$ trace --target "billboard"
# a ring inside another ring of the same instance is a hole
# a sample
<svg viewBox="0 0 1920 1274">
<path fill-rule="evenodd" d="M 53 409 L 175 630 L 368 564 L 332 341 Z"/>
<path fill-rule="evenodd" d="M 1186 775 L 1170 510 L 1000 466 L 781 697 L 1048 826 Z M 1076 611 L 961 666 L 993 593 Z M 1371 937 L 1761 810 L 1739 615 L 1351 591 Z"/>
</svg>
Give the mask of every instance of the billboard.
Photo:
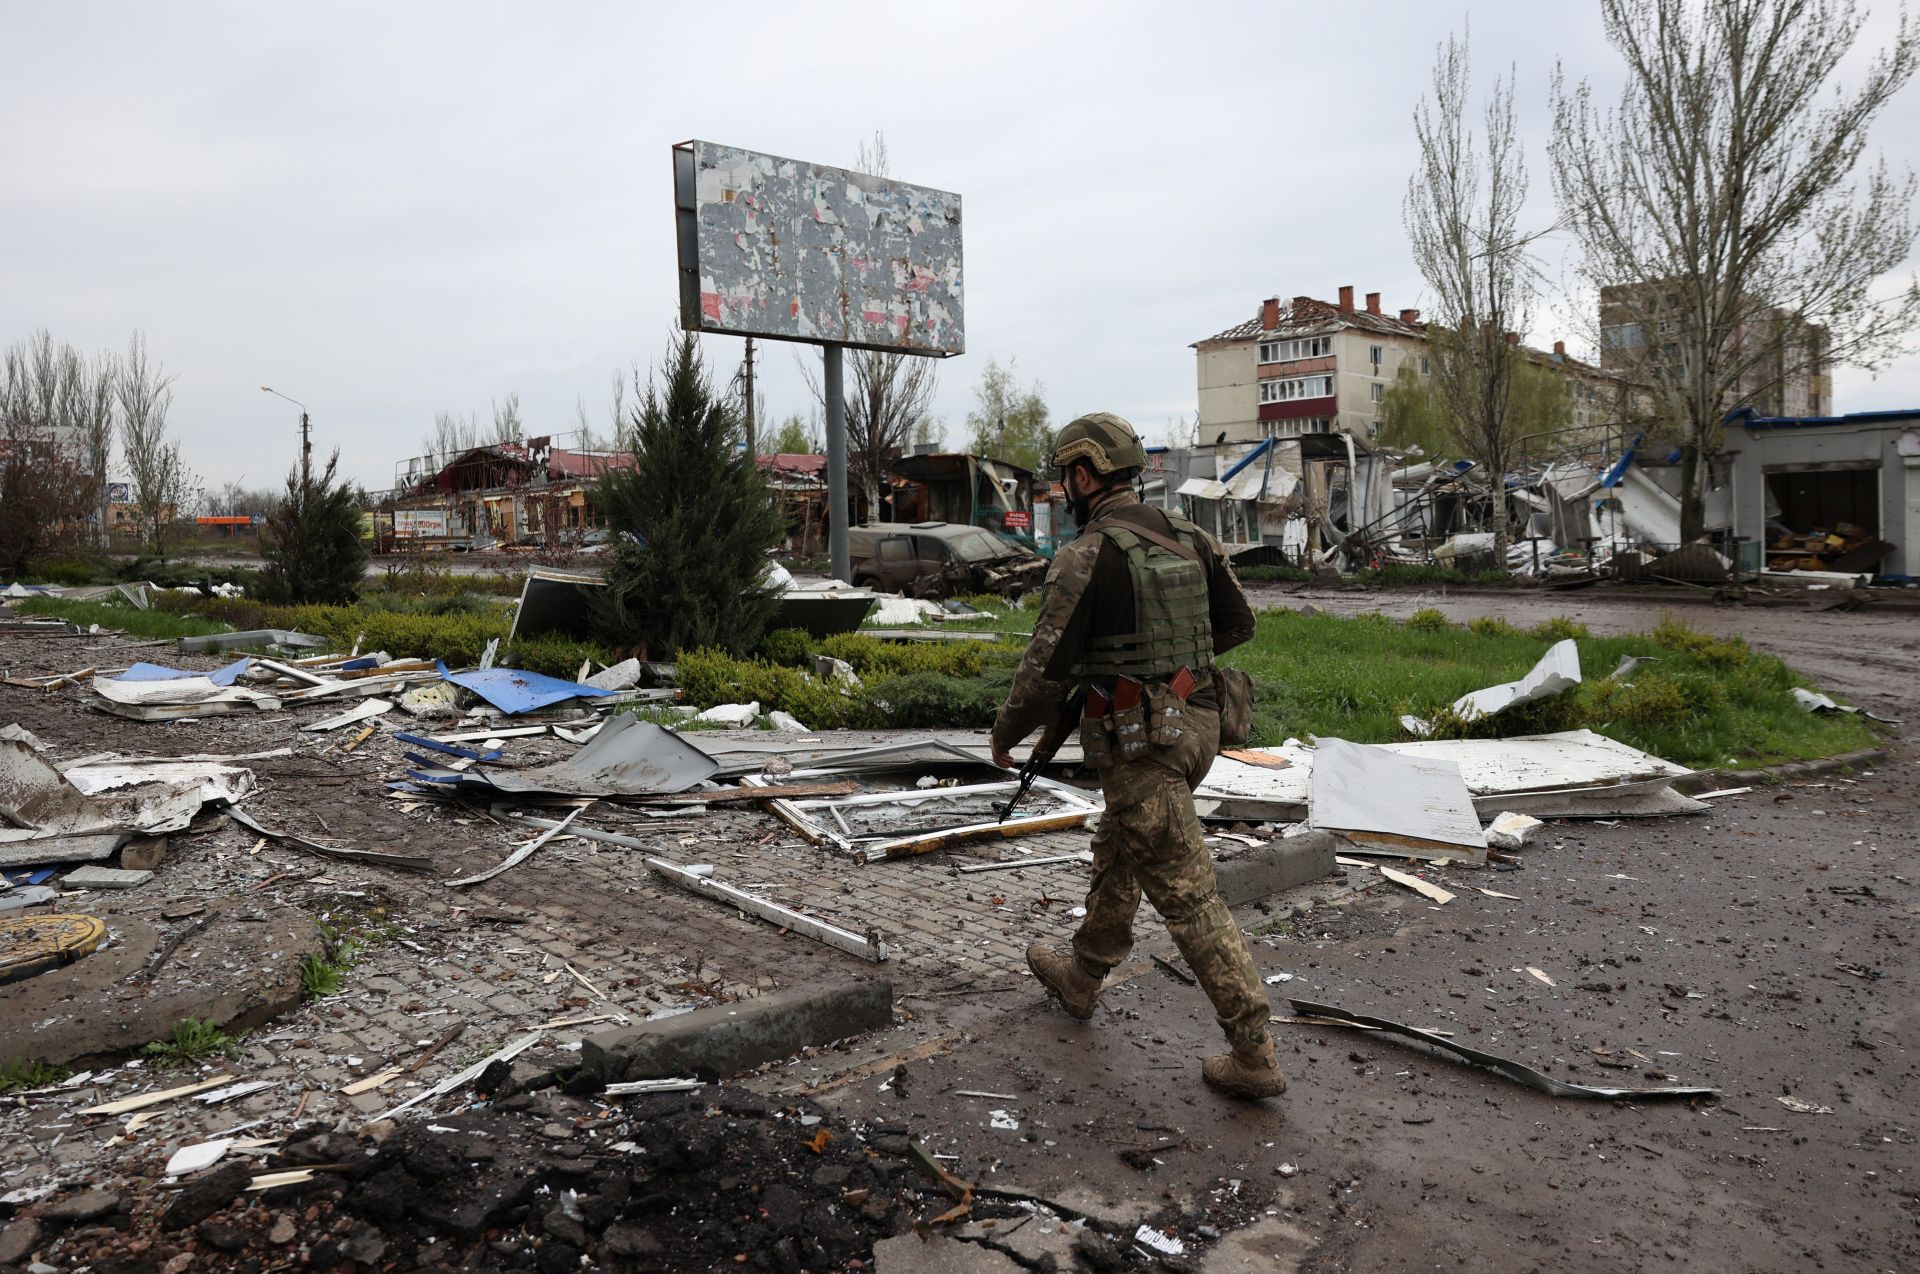
<svg viewBox="0 0 1920 1274">
<path fill-rule="evenodd" d="M 959 195 L 861 173 L 700 141 L 673 147 L 682 325 L 684 329 L 941 356 L 964 353 L 961 202 Z"/>
<path fill-rule="evenodd" d="M 396 538 L 442 537 L 447 535 L 447 515 L 444 509 L 395 509 L 393 513 L 393 528 Z"/>
</svg>

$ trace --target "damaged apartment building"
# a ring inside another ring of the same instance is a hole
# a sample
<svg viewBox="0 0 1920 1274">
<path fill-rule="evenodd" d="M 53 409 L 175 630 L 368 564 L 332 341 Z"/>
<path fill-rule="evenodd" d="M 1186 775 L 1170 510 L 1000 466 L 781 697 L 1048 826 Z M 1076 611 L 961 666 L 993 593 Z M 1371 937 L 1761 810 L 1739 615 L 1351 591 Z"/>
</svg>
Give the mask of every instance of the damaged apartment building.
<svg viewBox="0 0 1920 1274">
<path fill-rule="evenodd" d="M 1521 421 L 1514 467 L 1495 484 L 1466 461 L 1447 462 L 1383 447 L 1378 440 L 1395 379 L 1420 384 L 1433 374 L 1426 327 L 1416 309 L 1385 310 L 1378 292 L 1355 304 L 1353 287 L 1341 287 L 1335 303 L 1304 296 L 1265 299 L 1255 316 L 1195 344 L 1199 413 L 1193 445 L 1158 453 L 1147 486 L 1150 501 L 1185 511 L 1246 559 L 1354 569 L 1387 561 L 1455 561 L 1491 553 L 1497 500 L 1504 501 L 1517 535 L 1505 567 L 1522 574 L 1588 571 L 1650 559 L 1680 546 L 1679 470 L 1666 448 L 1645 445 L 1650 406 L 1623 359 L 1649 339 L 1616 323 L 1604 329 L 1602 365 L 1574 359 L 1557 340 L 1550 351 L 1521 347 L 1530 363 L 1564 379 L 1566 409 L 1551 429 Z M 1709 461 L 1705 515 L 1718 575 L 1811 572 L 1904 578 L 1920 572 L 1920 412 L 1883 412 L 1833 417 L 1827 365 L 1816 360 L 1811 372 L 1785 376 L 1728 418 L 1722 450 Z M 1602 321 L 1618 320 L 1618 307 L 1602 306 Z"/>
</svg>

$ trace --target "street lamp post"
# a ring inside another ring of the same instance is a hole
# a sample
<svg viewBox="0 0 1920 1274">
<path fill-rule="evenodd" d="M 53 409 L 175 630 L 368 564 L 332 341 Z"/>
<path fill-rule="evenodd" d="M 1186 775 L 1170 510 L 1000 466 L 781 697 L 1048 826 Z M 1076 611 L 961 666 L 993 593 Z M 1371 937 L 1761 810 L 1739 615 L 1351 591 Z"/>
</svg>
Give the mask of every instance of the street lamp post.
<svg viewBox="0 0 1920 1274">
<path fill-rule="evenodd" d="M 310 484 L 310 463 L 311 451 L 309 415 L 305 404 L 267 386 L 262 385 L 261 390 L 282 398 L 301 408 L 300 428 L 301 432 L 301 483 L 303 490 Z"/>
</svg>

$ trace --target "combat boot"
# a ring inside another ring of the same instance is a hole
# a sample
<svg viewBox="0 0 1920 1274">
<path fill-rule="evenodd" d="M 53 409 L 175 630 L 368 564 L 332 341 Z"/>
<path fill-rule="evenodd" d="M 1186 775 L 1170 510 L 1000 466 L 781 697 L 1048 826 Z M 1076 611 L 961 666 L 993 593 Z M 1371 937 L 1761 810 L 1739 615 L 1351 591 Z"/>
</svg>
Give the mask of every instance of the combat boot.
<svg viewBox="0 0 1920 1274">
<path fill-rule="evenodd" d="M 1232 1053 L 1207 1057 L 1203 1063 L 1203 1078 L 1208 1085 L 1229 1096 L 1249 1100 L 1256 1100 L 1276 1096 L 1285 1091 L 1286 1081 L 1278 1065 L 1275 1047 L 1270 1039 L 1263 1039 L 1255 1050 L 1244 1052 L 1236 1048 Z"/>
<path fill-rule="evenodd" d="M 1103 980 L 1085 972 L 1069 944 L 1035 943 L 1029 947 L 1026 954 L 1028 966 L 1035 976 L 1071 1017 L 1083 1020 L 1092 1018 Z"/>
</svg>

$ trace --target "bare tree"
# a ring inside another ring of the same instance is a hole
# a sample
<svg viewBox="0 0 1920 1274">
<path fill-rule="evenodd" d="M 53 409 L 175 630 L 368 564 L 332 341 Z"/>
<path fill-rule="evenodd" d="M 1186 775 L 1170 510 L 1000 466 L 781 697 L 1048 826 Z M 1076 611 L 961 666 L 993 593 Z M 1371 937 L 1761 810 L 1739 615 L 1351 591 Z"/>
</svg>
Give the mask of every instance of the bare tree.
<svg viewBox="0 0 1920 1274">
<path fill-rule="evenodd" d="M 1914 26 L 1903 10 L 1891 39 L 1845 88 L 1833 81 L 1859 35 L 1864 16 L 1847 0 L 1601 0 L 1607 37 L 1626 62 L 1627 82 L 1616 107 L 1596 106 L 1589 84 L 1555 79 L 1552 166 L 1561 212 L 1579 240 L 1581 273 L 1599 293 L 1602 360 L 1641 381 L 1680 436 L 1683 469 L 1682 532 L 1690 540 L 1702 532 L 1706 458 L 1718 448 L 1727 411 L 1754 399 L 1780 401 L 1784 387 L 1843 363 L 1873 369 L 1893 357 L 1920 316 L 1920 283 L 1878 298 L 1872 288 L 1907 256 L 1915 240 L 1912 175 L 1892 177 L 1883 161 L 1857 182 L 1869 128 L 1920 61 Z"/>
<path fill-rule="evenodd" d="M 491 445 L 518 442 L 523 438 L 524 430 L 517 391 L 509 391 L 502 400 L 491 400 L 492 421 L 487 440 Z"/>
<path fill-rule="evenodd" d="M 136 331 L 130 339 L 128 352 L 116 384 L 123 430 L 123 445 L 143 538 L 149 551 L 164 558 L 175 525 L 195 492 L 194 476 L 181 459 L 178 443 L 167 440 L 167 413 L 170 407 L 172 377 L 148 360 L 144 336 Z"/>
<path fill-rule="evenodd" d="M 81 464 L 86 477 L 89 504 L 94 516 L 93 530 L 95 542 L 103 547 L 109 538 L 109 479 L 117 428 L 117 387 L 119 368 L 117 359 L 110 352 L 103 352 L 82 366 L 76 353 L 73 371 L 82 386 L 76 407 Z"/>
<path fill-rule="evenodd" d="M 1517 339 L 1527 328 L 1538 279 L 1517 221 L 1529 183 L 1517 136 L 1512 73 L 1492 86 L 1483 108 L 1484 137 L 1476 139 L 1468 119 L 1471 72 L 1468 40 L 1450 37 L 1437 55 L 1431 100 L 1423 97 L 1413 116 L 1420 157 L 1408 186 L 1403 212 L 1412 254 L 1434 298 L 1428 333 L 1434 388 L 1445 424 L 1466 456 L 1478 462 L 1496 492 L 1501 491 L 1512 457 L 1515 427 L 1511 392 L 1523 354 Z M 1494 508 L 1495 560 L 1503 561 L 1511 530 L 1511 513 L 1503 499 Z"/>
<path fill-rule="evenodd" d="M 864 492 L 870 517 L 877 513 L 886 470 L 927 418 L 938 383 L 936 359 L 868 350 L 847 350 L 845 355 L 847 400 L 848 468 L 851 480 Z M 875 132 L 872 144 L 860 143 L 855 168 L 877 176 L 888 176 L 891 165 L 883 132 Z M 801 368 L 817 402 L 825 406 L 824 388 L 812 366 L 803 361 Z"/>
<path fill-rule="evenodd" d="M 432 429 L 422 439 L 423 449 L 435 465 L 444 464 L 454 456 L 479 445 L 479 424 L 470 416 L 463 418 L 448 410 L 442 409 L 436 413 Z"/>
<path fill-rule="evenodd" d="M 0 569 L 16 576 L 27 569 L 30 560 L 59 536 L 87 507 L 72 442 L 62 428 L 64 361 L 44 329 L 0 353 Z"/>
</svg>

